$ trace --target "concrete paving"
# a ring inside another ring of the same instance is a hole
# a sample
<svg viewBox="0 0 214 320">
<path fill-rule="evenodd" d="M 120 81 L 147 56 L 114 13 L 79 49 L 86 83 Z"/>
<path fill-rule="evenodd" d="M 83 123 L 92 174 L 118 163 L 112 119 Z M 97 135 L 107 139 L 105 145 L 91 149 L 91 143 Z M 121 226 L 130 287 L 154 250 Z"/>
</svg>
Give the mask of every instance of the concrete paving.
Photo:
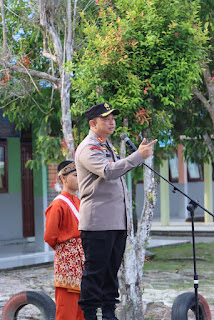
<svg viewBox="0 0 214 320">
<path fill-rule="evenodd" d="M 17 241 L 17 244 L 16 242 L 12 242 L 8 244 L 4 243 L 0 243 L 0 270 L 16 268 L 19 267 L 30 266 L 51 262 L 53 262 L 54 256 L 54 252 L 51 248 L 47 251 L 38 250 L 35 245 L 35 242 Z"/>
<path fill-rule="evenodd" d="M 165 236 L 163 235 L 169 236 L 173 236 L 173 237 L 177 236 L 182 237 L 187 236 L 191 236 L 192 230 L 192 226 L 191 222 L 174 222 L 169 224 L 171 225 L 163 226 L 162 226 L 160 222 L 153 222 L 152 225 L 150 235 L 153 236 Z M 208 223 L 194 222 L 194 225 L 195 237 L 214 237 L 214 223 Z"/>
<path fill-rule="evenodd" d="M 0 243 L 0 270 L 16 268 L 27 266 L 39 265 L 44 263 L 53 262 L 54 256 L 54 251 L 51 249 L 47 251 L 36 250 L 35 243 L 31 241 L 29 242 L 23 241 L 25 242 L 12 242 L 8 244 L 5 242 Z M 180 244 L 185 243 L 192 242 L 191 223 L 181 223 L 179 222 L 171 224 L 168 226 L 163 226 L 158 222 L 153 222 L 150 234 L 151 236 L 148 242 L 148 249 L 152 248 L 157 247 Z M 209 224 L 201 223 L 194 223 L 195 231 L 195 242 L 206 242 L 208 243 L 214 241 L 214 223 Z"/>
</svg>

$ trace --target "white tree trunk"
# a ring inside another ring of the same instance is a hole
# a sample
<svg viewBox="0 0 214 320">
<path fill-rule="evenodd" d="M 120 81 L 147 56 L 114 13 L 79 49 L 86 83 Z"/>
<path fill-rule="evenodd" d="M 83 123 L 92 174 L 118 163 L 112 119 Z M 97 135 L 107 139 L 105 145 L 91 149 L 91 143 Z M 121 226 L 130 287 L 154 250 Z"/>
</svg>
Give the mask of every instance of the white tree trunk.
<svg viewBox="0 0 214 320">
<path fill-rule="evenodd" d="M 146 248 L 147 242 L 149 238 L 154 210 L 157 199 L 158 184 L 155 180 L 154 172 L 148 168 L 149 167 L 144 166 L 144 206 L 142 212 L 141 217 L 138 224 L 138 229 L 136 237 L 136 254 L 137 256 L 140 280 L 142 281 L 143 275 L 143 268 L 145 260 L 146 252 Z M 152 152 L 152 156 L 145 160 L 145 164 L 146 164 L 153 169 L 154 165 L 154 155 Z"/>
<path fill-rule="evenodd" d="M 130 215 L 130 210 L 127 211 L 130 216 L 130 227 L 128 230 L 128 235 L 127 239 L 126 248 L 123 261 L 121 267 L 119 271 L 119 285 L 120 289 L 121 301 L 120 320 L 135 320 L 139 319 L 144 320 L 143 314 L 142 299 L 142 284 L 139 280 L 138 268 L 137 264 L 138 264 L 136 252 L 136 239 L 134 235 L 134 231 L 133 220 L 132 215 Z"/>
<path fill-rule="evenodd" d="M 144 320 L 142 297 L 143 275 L 143 269 L 146 253 L 146 243 L 149 237 L 154 209 L 156 201 L 158 185 L 155 181 L 153 172 L 144 165 L 144 206 L 138 226 L 137 236 L 134 236 L 133 218 L 128 209 L 128 211 L 130 218 L 130 227 L 128 230 L 128 235 L 125 254 L 122 265 L 119 271 L 119 279 L 121 299 L 121 303 L 120 320 Z M 145 161 L 146 164 L 153 168 L 154 155 L 153 155 Z"/>
<path fill-rule="evenodd" d="M 71 78 L 70 74 L 64 74 L 62 81 L 62 88 L 60 92 L 62 116 L 61 121 L 63 136 L 65 140 L 67 145 L 68 151 L 66 155 L 66 159 L 70 159 L 70 160 L 74 159 L 74 155 L 75 151 L 74 141 L 72 131 L 72 123 L 70 109 L 70 98 Z"/>
<path fill-rule="evenodd" d="M 6 61 L 7 59 L 7 37 L 6 26 L 5 13 L 3 0 L 0 0 L 1 12 L 2 19 L 3 31 L 3 47 L 4 57 Z"/>
</svg>

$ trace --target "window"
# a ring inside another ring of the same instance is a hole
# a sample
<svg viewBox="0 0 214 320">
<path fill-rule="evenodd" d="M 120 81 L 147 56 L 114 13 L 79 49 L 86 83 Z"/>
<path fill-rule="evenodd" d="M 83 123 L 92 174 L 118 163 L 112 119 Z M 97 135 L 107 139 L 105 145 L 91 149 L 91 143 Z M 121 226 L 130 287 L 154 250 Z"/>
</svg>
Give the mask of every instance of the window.
<svg viewBox="0 0 214 320">
<path fill-rule="evenodd" d="M 8 161 L 7 156 L 7 144 L 6 140 L 0 140 L 0 193 L 7 193 L 8 191 L 8 169 L 7 165 Z"/>
<path fill-rule="evenodd" d="M 187 164 L 187 168 L 188 180 L 189 182 L 194 181 L 202 181 L 203 179 L 203 173 L 202 166 L 194 162 L 189 161 Z M 174 157 L 169 159 L 169 180 L 172 182 L 178 182 L 179 177 L 178 162 L 178 158 L 176 153 L 174 156 Z"/>
<path fill-rule="evenodd" d="M 188 180 L 191 181 L 198 181 L 203 180 L 203 174 L 201 166 L 194 162 L 188 162 L 187 166 L 188 172 Z"/>
<path fill-rule="evenodd" d="M 178 158 L 176 153 L 174 156 L 174 157 L 169 159 L 169 180 L 172 182 L 178 182 L 179 175 L 178 168 Z"/>
</svg>

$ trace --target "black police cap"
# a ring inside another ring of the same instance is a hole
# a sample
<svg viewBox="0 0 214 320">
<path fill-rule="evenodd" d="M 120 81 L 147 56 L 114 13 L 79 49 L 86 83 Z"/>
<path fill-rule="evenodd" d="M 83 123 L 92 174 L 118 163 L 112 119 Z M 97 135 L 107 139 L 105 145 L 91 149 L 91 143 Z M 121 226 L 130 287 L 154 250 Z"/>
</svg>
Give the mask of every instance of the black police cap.
<svg viewBox="0 0 214 320">
<path fill-rule="evenodd" d="M 112 109 L 110 104 L 105 102 L 105 103 L 98 104 L 93 106 L 85 111 L 85 113 L 84 113 L 87 119 L 90 120 L 96 117 L 105 117 L 109 115 L 111 113 L 115 114 L 113 115 L 118 115 L 120 113 L 118 109 Z"/>
</svg>

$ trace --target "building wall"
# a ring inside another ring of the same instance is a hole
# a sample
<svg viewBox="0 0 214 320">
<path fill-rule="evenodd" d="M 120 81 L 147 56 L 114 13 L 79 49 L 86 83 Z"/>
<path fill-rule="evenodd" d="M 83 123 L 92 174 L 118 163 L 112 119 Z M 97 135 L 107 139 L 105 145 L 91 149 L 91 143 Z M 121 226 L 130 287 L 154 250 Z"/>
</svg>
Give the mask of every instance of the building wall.
<svg viewBox="0 0 214 320">
<path fill-rule="evenodd" d="M 186 214 L 185 209 L 189 202 L 189 200 L 179 192 L 173 193 L 172 191 L 172 187 L 170 187 L 170 221 L 185 221 L 187 217 L 187 212 Z M 174 183 L 175 186 L 185 193 L 194 200 L 198 200 L 201 206 L 204 206 L 204 182 L 188 182 L 186 190 L 184 190 L 184 185 L 182 184 Z M 144 200 L 144 196 L 143 183 L 138 183 L 136 189 L 136 208 L 137 216 L 140 217 L 142 212 Z M 157 197 L 157 201 L 154 212 L 153 221 L 160 221 L 160 188 L 159 188 Z M 203 216 L 204 212 L 201 208 L 197 207 L 195 211 L 195 216 Z M 213 191 L 214 189 L 214 182 L 213 184 Z M 213 196 L 214 199 L 214 193 Z"/>
<path fill-rule="evenodd" d="M 48 206 L 52 201 L 58 194 L 54 187 L 55 183 L 58 181 L 57 176 L 57 165 L 49 165 L 48 168 Z"/>
<path fill-rule="evenodd" d="M 7 138 L 8 148 L 8 193 L 0 193 L 0 215 L 1 219 L 0 228 L 0 240 L 7 240 L 22 239 L 22 210 L 21 187 L 21 165 L 20 142 L 19 138 Z"/>
</svg>

